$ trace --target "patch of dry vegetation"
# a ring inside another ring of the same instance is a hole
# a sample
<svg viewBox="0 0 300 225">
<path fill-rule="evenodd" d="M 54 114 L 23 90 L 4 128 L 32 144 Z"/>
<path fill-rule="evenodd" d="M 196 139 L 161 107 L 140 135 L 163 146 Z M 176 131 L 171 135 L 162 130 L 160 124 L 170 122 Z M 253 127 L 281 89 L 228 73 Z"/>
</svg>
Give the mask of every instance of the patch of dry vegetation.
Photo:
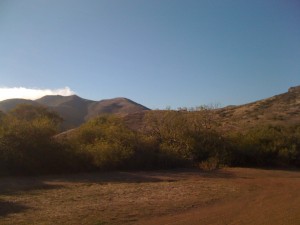
<svg viewBox="0 0 300 225">
<path fill-rule="evenodd" d="M 35 178 L 1 178 L 0 193 L 0 223 L 4 225 L 17 224 L 21 225 L 34 224 L 71 224 L 130 224 L 144 218 L 154 218 L 163 215 L 180 212 L 214 203 L 222 199 L 229 198 L 239 193 L 239 186 L 227 181 L 226 178 L 230 177 L 230 173 L 223 171 L 211 173 L 205 173 L 193 170 L 181 171 L 141 172 L 116 172 L 93 174 L 83 174 L 63 176 L 51 176 Z"/>
</svg>

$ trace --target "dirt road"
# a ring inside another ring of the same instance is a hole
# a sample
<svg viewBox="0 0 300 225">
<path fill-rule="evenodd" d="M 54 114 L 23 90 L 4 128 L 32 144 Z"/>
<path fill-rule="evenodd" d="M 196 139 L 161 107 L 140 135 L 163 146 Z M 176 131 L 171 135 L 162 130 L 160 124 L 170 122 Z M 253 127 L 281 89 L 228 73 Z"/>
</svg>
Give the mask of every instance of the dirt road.
<svg viewBox="0 0 300 225">
<path fill-rule="evenodd" d="M 240 187 L 242 191 L 234 198 L 227 199 L 218 201 L 213 204 L 207 206 L 203 206 L 184 212 L 140 221 L 136 224 L 151 225 L 149 224 L 162 225 L 235 225 L 300 225 L 300 172 L 294 172 L 267 170 L 229 168 L 225 170 L 232 174 L 233 182 Z"/>
</svg>

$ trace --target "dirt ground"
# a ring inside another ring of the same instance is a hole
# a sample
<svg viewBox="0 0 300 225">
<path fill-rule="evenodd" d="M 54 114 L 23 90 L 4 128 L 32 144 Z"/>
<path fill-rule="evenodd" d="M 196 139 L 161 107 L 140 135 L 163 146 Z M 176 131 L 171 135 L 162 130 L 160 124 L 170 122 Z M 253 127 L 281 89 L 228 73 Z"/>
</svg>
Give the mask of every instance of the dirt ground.
<svg viewBox="0 0 300 225">
<path fill-rule="evenodd" d="M 41 224 L 45 225 L 60 224 L 66 225 L 81 224 L 95 225 L 112 224 L 118 224 L 189 225 L 261 225 L 300 225 L 300 171 L 265 170 L 259 169 L 235 168 L 225 168 L 220 170 L 211 172 L 202 172 L 198 170 L 181 170 L 142 172 L 124 172 L 92 173 L 69 175 L 30 177 L 0 177 L 0 224 Z"/>
<path fill-rule="evenodd" d="M 300 225 L 300 173 L 296 172 L 250 169 L 226 169 L 232 176 L 234 182 L 240 189 L 239 194 L 232 199 L 221 200 L 205 207 L 201 207 L 177 214 L 164 216 L 146 221 L 140 221 L 139 224 L 161 224 L 168 225 L 166 224 L 178 225 L 180 224 L 199 225 L 203 224 L 208 225 L 263 225 Z"/>
</svg>

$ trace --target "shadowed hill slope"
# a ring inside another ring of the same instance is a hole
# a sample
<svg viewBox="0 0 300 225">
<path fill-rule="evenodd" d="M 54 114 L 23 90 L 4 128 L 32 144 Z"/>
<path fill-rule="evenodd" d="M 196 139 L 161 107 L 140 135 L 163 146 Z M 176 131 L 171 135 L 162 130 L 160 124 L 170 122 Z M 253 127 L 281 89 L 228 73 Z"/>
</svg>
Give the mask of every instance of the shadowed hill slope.
<svg viewBox="0 0 300 225">
<path fill-rule="evenodd" d="M 39 104 L 45 105 L 54 111 L 61 115 L 65 122 L 64 121 L 63 128 L 65 129 L 77 127 L 86 121 L 85 118 L 88 113 L 89 104 L 90 105 L 94 103 L 94 101 L 83 99 L 76 95 L 71 95 L 73 96 L 45 96 L 40 99 L 36 100 Z"/>
<path fill-rule="evenodd" d="M 86 119 L 88 119 L 96 116 L 100 114 L 123 114 L 125 115 L 143 111 L 145 110 L 149 110 L 149 109 L 129 99 L 125 98 L 115 98 L 113 99 L 101 100 L 101 101 L 90 104 L 88 109 L 88 113 L 86 117 Z"/>
<path fill-rule="evenodd" d="M 10 99 L 6 100 L 0 101 L 0 111 L 7 112 L 14 108 L 18 105 L 21 104 L 38 105 L 40 104 L 36 102 L 31 100 L 21 99 Z"/>
<path fill-rule="evenodd" d="M 76 95 L 67 96 L 53 95 L 48 95 L 36 100 L 35 101 L 41 104 L 51 107 L 57 107 L 63 105 L 75 105 L 84 103 L 89 104 L 95 102 L 95 101 L 84 99 Z"/>
</svg>

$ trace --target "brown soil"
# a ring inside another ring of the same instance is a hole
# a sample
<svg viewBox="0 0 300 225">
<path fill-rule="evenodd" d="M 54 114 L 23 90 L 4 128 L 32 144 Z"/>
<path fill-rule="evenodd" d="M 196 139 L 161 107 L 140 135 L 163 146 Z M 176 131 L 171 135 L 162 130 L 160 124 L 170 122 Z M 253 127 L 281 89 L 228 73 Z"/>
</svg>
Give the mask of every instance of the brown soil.
<svg viewBox="0 0 300 225">
<path fill-rule="evenodd" d="M 236 198 L 216 202 L 213 204 L 180 213 L 154 218 L 150 220 L 141 221 L 137 224 L 164 224 L 177 225 L 181 224 L 188 225 L 199 225 L 203 224 L 208 225 L 266 225 L 300 225 L 300 172 L 294 172 L 265 170 L 249 169 L 226 169 L 227 172 L 231 172 L 234 178 L 234 183 L 242 190 Z"/>
<path fill-rule="evenodd" d="M 208 225 L 212 224 L 245 225 L 269 224 L 276 225 L 282 224 L 293 225 L 300 225 L 300 172 L 272 170 L 226 168 L 212 172 L 201 172 L 197 170 L 181 170 L 149 172 L 118 172 L 52 176 L 17 178 L 0 178 L 0 224 L 64 224 L 68 225 L 75 224 L 89 224 L 93 225 L 112 224 L 161 224 Z"/>
</svg>

